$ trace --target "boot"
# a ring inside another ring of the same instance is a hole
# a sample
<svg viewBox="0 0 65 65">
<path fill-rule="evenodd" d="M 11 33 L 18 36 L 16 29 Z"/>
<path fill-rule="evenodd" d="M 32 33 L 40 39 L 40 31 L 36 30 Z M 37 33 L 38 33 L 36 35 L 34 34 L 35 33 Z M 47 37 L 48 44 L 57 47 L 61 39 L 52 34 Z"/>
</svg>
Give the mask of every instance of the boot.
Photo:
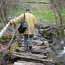
<svg viewBox="0 0 65 65">
<path fill-rule="evenodd" d="M 29 46 L 29 50 L 32 50 L 32 46 Z"/>
</svg>

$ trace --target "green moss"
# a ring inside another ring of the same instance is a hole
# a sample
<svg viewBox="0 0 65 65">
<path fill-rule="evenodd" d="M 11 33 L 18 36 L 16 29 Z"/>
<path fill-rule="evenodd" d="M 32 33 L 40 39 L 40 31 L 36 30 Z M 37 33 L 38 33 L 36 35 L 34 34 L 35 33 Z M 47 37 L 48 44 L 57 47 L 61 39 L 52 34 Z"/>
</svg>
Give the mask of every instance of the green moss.
<svg viewBox="0 0 65 65">
<path fill-rule="evenodd" d="M 9 34 L 7 35 L 2 36 L 2 38 L 0 38 L 0 43 L 4 43 L 10 41 L 12 37 L 13 36 Z"/>
<path fill-rule="evenodd" d="M 17 47 L 18 49 L 18 44 L 16 42 L 16 44 L 11 46 L 10 48 L 10 52 L 14 52 L 16 49 Z"/>
</svg>

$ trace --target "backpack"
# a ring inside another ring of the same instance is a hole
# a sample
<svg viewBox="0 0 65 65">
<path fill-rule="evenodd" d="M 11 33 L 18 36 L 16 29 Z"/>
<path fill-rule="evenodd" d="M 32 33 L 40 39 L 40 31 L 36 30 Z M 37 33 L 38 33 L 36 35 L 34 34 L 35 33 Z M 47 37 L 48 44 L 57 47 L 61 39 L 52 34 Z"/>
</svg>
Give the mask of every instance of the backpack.
<svg viewBox="0 0 65 65">
<path fill-rule="evenodd" d="M 26 31 L 27 27 L 28 27 L 26 22 L 25 21 L 25 13 L 24 15 L 24 22 L 20 24 L 19 28 L 18 29 L 19 34 L 20 33 L 24 33 Z"/>
</svg>

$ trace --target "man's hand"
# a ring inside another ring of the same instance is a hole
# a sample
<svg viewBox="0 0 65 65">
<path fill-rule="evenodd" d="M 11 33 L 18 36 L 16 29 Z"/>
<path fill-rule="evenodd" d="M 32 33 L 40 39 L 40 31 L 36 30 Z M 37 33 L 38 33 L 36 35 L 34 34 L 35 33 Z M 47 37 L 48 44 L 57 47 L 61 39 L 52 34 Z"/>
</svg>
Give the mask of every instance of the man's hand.
<svg viewBox="0 0 65 65">
<path fill-rule="evenodd" d="M 10 25 L 12 25 L 12 20 L 10 20 Z"/>
</svg>

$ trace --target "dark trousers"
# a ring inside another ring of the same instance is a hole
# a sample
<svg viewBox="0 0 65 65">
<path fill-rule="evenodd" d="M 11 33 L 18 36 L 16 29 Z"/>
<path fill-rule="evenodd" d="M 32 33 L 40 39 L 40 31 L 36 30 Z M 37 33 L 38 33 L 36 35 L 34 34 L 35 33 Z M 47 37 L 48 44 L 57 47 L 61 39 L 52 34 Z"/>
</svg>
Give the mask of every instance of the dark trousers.
<svg viewBox="0 0 65 65">
<path fill-rule="evenodd" d="M 24 48 L 27 49 L 32 46 L 32 41 L 33 35 L 24 35 Z"/>
</svg>

